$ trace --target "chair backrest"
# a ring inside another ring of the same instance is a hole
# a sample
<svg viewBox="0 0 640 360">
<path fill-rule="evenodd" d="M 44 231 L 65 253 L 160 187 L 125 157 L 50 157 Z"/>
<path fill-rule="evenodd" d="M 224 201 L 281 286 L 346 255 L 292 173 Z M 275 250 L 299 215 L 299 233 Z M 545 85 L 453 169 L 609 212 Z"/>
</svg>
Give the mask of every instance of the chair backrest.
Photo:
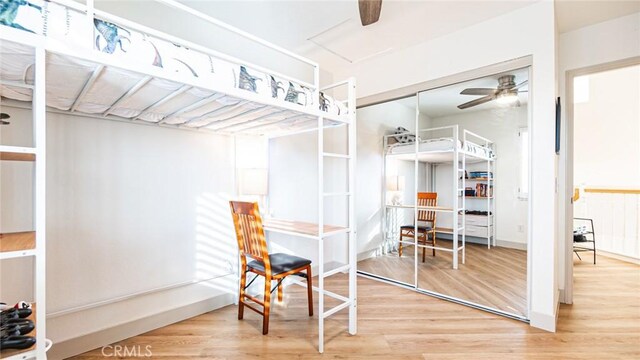
<svg viewBox="0 0 640 360">
<path fill-rule="evenodd" d="M 241 259 L 245 260 L 245 255 L 264 263 L 265 269 L 270 269 L 269 259 L 265 234 L 257 202 L 250 202 L 230 201 L 230 205 L 239 248 Z"/>
<path fill-rule="evenodd" d="M 420 192 L 416 195 L 418 195 L 418 206 L 429 206 L 433 207 L 437 206 L 437 193 L 433 192 Z M 429 222 L 435 227 L 436 215 L 436 211 L 422 210 L 418 210 L 418 221 Z"/>
</svg>

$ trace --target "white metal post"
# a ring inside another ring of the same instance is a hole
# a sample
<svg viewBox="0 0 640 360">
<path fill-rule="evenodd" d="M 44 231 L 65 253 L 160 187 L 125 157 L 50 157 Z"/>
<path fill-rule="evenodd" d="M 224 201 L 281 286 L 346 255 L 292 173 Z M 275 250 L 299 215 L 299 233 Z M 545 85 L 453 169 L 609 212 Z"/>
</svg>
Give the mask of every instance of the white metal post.
<svg viewBox="0 0 640 360">
<path fill-rule="evenodd" d="M 461 184 L 462 191 L 460 195 L 462 199 L 462 247 L 462 263 L 465 264 L 466 252 L 466 196 L 466 152 L 463 152 L 462 159 L 462 165 L 461 169 L 457 167 L 456 171 L 462 179 Z M 467 139 L 467 135 L 466 130 L 463 135 L 463 147 L 466 143 Z"/>
<path fill-rule="evenodd" d="M 414 199 L 414 231 L 413 235 L 414 251 L 414 288 L 417 289 L 418 287 L 418 243 L 417 239 L 418 233 L 418 216 L 419 212 L 418 207 L 418 163 L 419 143 L 418 138 L 420 133 L 419 128 L 419 116 L 420 112 L 419 105 L 419 94 L 416 94 L 415 119 L 414 136 L 415 136 L 414 143 L 415 152 L 414 157 L 414 193 L 413 191 Z"/>
<path fill-rule="evenodd" d="M 459 200 L 458 196 L 459 192 L 458 173 L 457 169 L 459 165 L 459 148 L 458 144 L 459 140 L 458 125 L 453 126 L 453 142 L 454 154 L 453 164 L 455 171 L 453 171 L 453 189 L 452 206 L 453 240 L 453 269 L 458 269 L 458 242 L 459 226 L 458 222 Z"/>
<path fill-rule="evenodd" d="M 33 108 L 34 144 L 36 156 L 35 167 L 35 216 L 36 250 L 34 275 L 36 311 L 35 317 L 37 329 L 36 336 L 36 359 L 46 359 L 45 345 L 46 333 L 46 284 L 45 280 L 46 274 L 46 197 L 46 88 L 46 53 L 44 47 L 38 45 L 35 49 L 35 84 L 33 100 Z"/>
<path fill-rule="evenodd" d="M 490 190 L 492 185 L 491 166 L 490 156 L 486 161 L 487 169 L 487 191 L 486 195 L 487 195 L 486 201 L 487 209 L 487 246 L 490 250 L 492 240 L 491 235 L 491 216 L 492 210 L 491 206 L 493 194 Z M 485 140 L 485 147 L 489 149 L 489 142 Z"/>
<path fill-rule="evenodd" d="M 356 82 L 355 78 L 350 78 L 348 86 L 349 112 L 348 137 L 348 176 L 349 181 L 348 192 L 350 193 L 348 206 L 349 216 L 348 222 L 349 232 L 348 250 L 349 252 L 349 299 L 350 303 L 349 312 L 349 333 L 354 336 L 357 332 L 357 279 L 356 275 L 357 267 L 357 226 L 355 218 L 356 162 L 356 139 L 357 120 L 355 103 L 356 95 Z"/>
<path fill-rule="evenodd" d="M 324 153 L 324 122 L 323 117 L 319 116 L 318 119 L 318 301 L 319 305 L 318 314 L 318 348 L 320 353 L 323 353 L 324 329 L 324 244 L 323 240 L 324 206 Z"/>
</svg>

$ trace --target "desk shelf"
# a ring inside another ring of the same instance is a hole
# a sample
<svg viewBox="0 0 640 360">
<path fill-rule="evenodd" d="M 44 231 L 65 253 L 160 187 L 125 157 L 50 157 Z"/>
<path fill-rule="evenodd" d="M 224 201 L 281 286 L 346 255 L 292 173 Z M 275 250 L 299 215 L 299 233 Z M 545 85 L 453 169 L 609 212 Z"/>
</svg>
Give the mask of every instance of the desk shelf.
<svg viewBox="0 0 640 360">
<path fill-rule="evenodd" d="M 14 258 L 16 257 L 31 256 L 35 254 L 35 232 L 32 231 L 28 232 L 0 233 L 0 259 Z"/>
</svg>

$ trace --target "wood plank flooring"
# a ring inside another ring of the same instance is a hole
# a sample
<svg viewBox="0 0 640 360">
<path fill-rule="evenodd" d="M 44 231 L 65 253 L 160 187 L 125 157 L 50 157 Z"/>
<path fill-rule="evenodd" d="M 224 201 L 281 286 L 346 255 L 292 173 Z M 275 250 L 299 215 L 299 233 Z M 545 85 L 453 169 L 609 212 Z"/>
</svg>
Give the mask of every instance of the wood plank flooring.
<svg viewBox="0 0 640 360">
<path fill-rule="evenodd" d="M 317 319 L 306 316 L 306 301 L 304 288 L 296 286 L 287 288 L 284 304 L 273 306 L 269 335 L 261 335 L 260 316 L 246 311 L 245 320 L 237 321 L 237 307 L 230 306 L 120 342 L 122 346 L 150 345 L 154 358 L 175 359 L 207 358 L 216 359 L 461 359 L 640 359 L 640 266 L 634 265 L 599 256 L 596 266 L 586 261 L 575 261 L 575 305 L 561 305 L 557 334 L 535 329 L 524 323 L 419 294 L 412 291 L 363 278 L 358 278 L 359 310 L 358 336 L 349 336 L 345 329 L 347 314 L 344 310 L 326 322 L 325 354 L 321 355 L 316 352 Z M 327 279 L 328 288 L 337 291 L 346 291 L 346 278 L 341 275 Z M 99 348 L 75 358 L 80 360 L 103 359 Z"/>
<path fill-rule="evenodd" d="M 494 247 L 487 249 L 486 245 L 467 243 L 465 264 L 459 263 L 459 270 L 452 269 L 452 253 L 443 251 L 436 251 L 436 257 L 431 256 L 431 250 L 427 248 L 427 253 L 424 264 L 421 260 L 422 249 L 419 249 L 418 278 L 418 287 L 518 315 L 527 316 L 527 284 L 526 286 L 527 255 L 526 251 L 500 247 Z M 396 252 L 358 262 L 358 269 L 377 275 L 404 282 L 414 285 L 414 246 L 403 246 L 403 256 L 399 258 Z M 438 246 L 451 248 L 451 241 L 438 239 Z"/>
</svg>

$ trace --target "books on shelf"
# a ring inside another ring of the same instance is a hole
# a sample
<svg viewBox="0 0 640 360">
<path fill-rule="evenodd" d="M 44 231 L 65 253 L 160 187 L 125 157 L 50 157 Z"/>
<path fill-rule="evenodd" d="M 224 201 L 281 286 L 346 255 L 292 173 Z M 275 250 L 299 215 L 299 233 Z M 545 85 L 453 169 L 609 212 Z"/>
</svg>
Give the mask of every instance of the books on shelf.
<svg viewBox="0 0 640 360">
<path fill-rule="evenodd" d="M 468 178 L 472 179 L 477 178 L 489 178 L 489 179 L 493 178 L 493 174 L 492 172 L 482 171 L 472 171 L 470 172 L 469 173 Z"/>
<path fill-rule="evenodd" d="M 484 184 L 482 183 L 478 183 L 477 185 L 476 183 L 475 196 L 478 197 L 493 197 L 493 185 Z"/>
</svg>

